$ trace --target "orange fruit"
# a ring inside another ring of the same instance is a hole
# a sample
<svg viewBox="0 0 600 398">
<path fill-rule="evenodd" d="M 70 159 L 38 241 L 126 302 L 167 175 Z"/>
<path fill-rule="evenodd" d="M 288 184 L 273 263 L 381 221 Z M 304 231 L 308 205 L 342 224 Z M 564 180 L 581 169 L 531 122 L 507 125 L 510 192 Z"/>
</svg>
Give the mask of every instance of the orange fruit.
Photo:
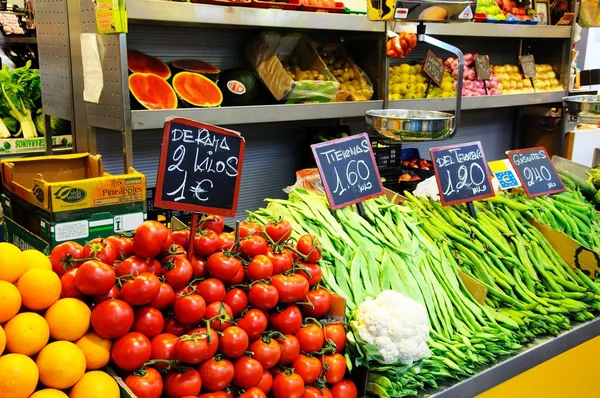
<svg viewBox="0 0 600 398">
<path fill-rule="evenodd" d="M 65 389 L 70 387 L 79 381 L 84 374 L 86 365 L 84 353 L 74 344 L 66 341 L 57 341 L 49 344 L 40 351 L 37 357 L 36 362 L 39 370 L 40 380 L 46 387 L 58 389 Z"/>
<path fill-rule="evenodd" d="M 72 389 L 68 398 L 120 398 L 120 391 L 117 382 L 109 375 L 101 371 L 92 371 L 85 374 L 77 384 Z"/>
<path fill-rule="evenodd" d="M 48 325 L 42 316 L 36 313 L 30 312 L 24 312 L 17 315 L 7 322 L 4 328 L 6 335 L 6 349 L 10 352 L 31 356 L 37 353 L 48 343 L 49 337 L 49 329 Z"/>
<path fill-rule="evenodd" d="M 93 332 L 89 332 L 74 343 L 81 349 L 81 350 L 86 358 L 86 370 L 96 370 L 102 368 L 107 365 L 110 360 L 110 356 L 112 344 L 111 340 L 103 338 Z"/>
<path fill-rule="evenodd" d="M 81 300 L 73 298 L 63 298 L 51 305 L 46 312 L 45 317 L 50 329 L 50 334 L 54 340 L 59 340 L 74 341 L 85 335 L 89 328 L 91 312 L 88 306 Z"/>
<path fill-rule="evenodd" d="M 68 398 L 68 397 L 64 392 L 54 389 L 43 389 L 45 390 L 40 390 L 36 392 L 28 398 Z"/>
<path fill-rule="evenodd" d="M 3 353 L 6 346 L 6 335 L 1 325 L 0 327 L 0 356 Z"/>
<path fill-rule="evenodd" d="M 14 284 L 26 270 L 25 263 L 23 262 L 21 249 L 7 242 L 0 242 L 0 280 L 6 281 Z"/>
<path fill-rule="evenodd" d="M 26 307 L 32 310 L 40 310 L 48 308 L 58 300 L 60 296 L 62 287 L 60 279 L 57 274 L 51 270 L 40 268 L 35 268 L 25 272 L 18 280 L 17 285 L 22 298 L 22 304 Z"/>
<path fill-rule="evenodd" d="M 0 280 L 0 323 L 3 323 L 9 320 L 19 312 L 21 305 L 21 296 L 19 291 L 16 286 L 9 282 L 4 281 Z"/>
<path fill-rule="evenodd" d="M 8 354 L 0 357 L 0 397 L 5 398 L 27 398 L 35 391 L 38 381 L 39 373 L 35 363 L 31 358 L 21 354 Z"/>
<path fill-rule="evenodd" d="M 34 249 L 30 249 L 22 251 L 22 257 L 24 265 L 26 270 L 37 268 L 41 268 L 45 269 L 52 270 L 52 266 L 50 261 L 48 257 L 41 252 Z"/>
</svg>

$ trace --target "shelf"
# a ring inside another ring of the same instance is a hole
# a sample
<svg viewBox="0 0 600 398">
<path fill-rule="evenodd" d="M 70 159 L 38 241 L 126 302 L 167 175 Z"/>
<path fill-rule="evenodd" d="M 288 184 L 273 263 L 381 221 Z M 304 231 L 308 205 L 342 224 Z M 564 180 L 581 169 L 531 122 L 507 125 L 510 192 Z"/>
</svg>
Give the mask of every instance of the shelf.
<svg viewBox="0 0 600 398">
<path fill-rule="evenodd" d="M 491 108 L 520 106 L 555 103 L 562 103 L 562 99 L 566 94 L 561 90 L 556 92 L 550 92 L 523 94 L 516 94 L 493 96 L 469 97 L 462 98 L 462 110 L 484 109 Z M 389 108 L 394 109 L 413 109 L 437 111 L 450 111 L 455 109 L 455 98 L 446 98 L 444 99 L 426 99 L 408 100 L 390 101 Z"/>
<path fill-rule="evenodd" d="M 553 338 L 538 339 L 527 347 L 521 353 L 487 369 L 475 376 L 428 396 L 430 398 L 455 398 L 474 397 L 540 364 L 600 335 L 600 318 L 575 327 L 571 330 Z"/>
<path fill-rule="evenodd" d="M 6 44 L 36 44 L 37 42 L 37 37 L 14 36 L 5 36 L 4 35 L 3 40 Z"/>
<path fill-rule="evenodd" d="M 363 116 L 365 112 L 369 110 L 382 108 L 384 101 L 377 100 L 373 101 L 347 102 L 340 103 L 310 104 L 278 105 L 253 106 L 212 108 L 202 108 L 167 110 L 162 111 L 152 110 L 135 110 L 131 112 L 132 130 L 153 129 L 163 128 L 165 119 L 169 116 L 182 117 L 217 125 L 281 122 L 301 120 L 312 120 L 357 117 Z"/>
<path fill-rule="evenodd" d="M 288 11 L 272 9 L 262 9 L 245 7 L 225 6 L 173 2 L 157 0 L 127 0 L 128 19 L 132 21 L 174 24 L 201 24 L 231 26 L 244 26 L 295 29 L 335 30 L 346 31 L 384 32 L 386 25 L 382 22 L 370 22 L 365 15 L 336 14 L 296 11 Z"/>
<path fill-rule="evenodd" d="M 451 24 L 443 23 L 430 23 L 426 25 L 426 33 L 435 36 L 459 36 L 482 37 L 537 38 L 571 38 L 571 26 L 565 26 L 524 25 L 510 24 L 471 23 L 455 23 Z"/>
</svg>

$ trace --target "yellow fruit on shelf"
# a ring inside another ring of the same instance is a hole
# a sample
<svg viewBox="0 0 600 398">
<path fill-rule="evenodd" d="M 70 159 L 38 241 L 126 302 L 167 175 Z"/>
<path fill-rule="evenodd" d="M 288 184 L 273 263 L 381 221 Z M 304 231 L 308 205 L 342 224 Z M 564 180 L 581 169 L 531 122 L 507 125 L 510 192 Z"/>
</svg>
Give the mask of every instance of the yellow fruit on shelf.
<svg viewBox="0 0 600 398">
<path fill-rule="evenodd" d="M 0 357 L 0 397 L 5 398 L 27 398 L 35 391 L 39 378 L 38 368 L 33 360 L 27 356 L 20 354 L 7 354 Z"/>
<path fill-rule="evenodd" d="M 6 348 L 9 352 L 32 356 L 38 353 L 49 342 L 49 329 L 47 323 L 41 315 L 31 312 L 25 312 L 18 314 L 8 321 L 4 327 L 6 335 Z"/>
<path fill-rule="evenodd" d="M 48 257 L 41 252 L 34 249 L 23 250 L 22 255 L 23 261 L 25 265 L 26 270 L 37 268 L 52 270 L 52 266 L 50 261 Z"/>
<path fill-rule="evenodd" d="M 119 387 L 115 380 L 109 375 L 101 371 L 92 371 L 84 374 L 81 379 L 72 389 L 68 398 L 120 398 L 120 392 Z"/>
<path fill-rule="evenodd" d="M 26 270 L 26 267 L 22 257 L 22 252 L 18 247 L 6 242 L 0 242 L 0 280 L 15 283 Z"/>
<path fill-rule="evenodd" d="M 91 312 L 88 306 L 81 300 L 73 298 L 63 298 L 54 303 L 46 312 L 45 317 L 50 329 L 50 334 L 54 340 L 74 341 L 85 335 L 89 329 Z"/>
<path fill-rule="evenodd" d="M 36 361 L 39 371 L 40 381 L 47 387 L 58 389 L 65 389 L 74 385 L 81 379 L 85 372 L 86 364 L 86 360 L 84 354 L 75 344 L 65 341 L 58 341 L 49 344 L 41 350 L 37 357 Z"/>
<path fill-rule="evenodd" d="M 100 369 L 107 365 L 110 360 L 110 356 L 112 343 L 111 340 L 102 338 L 93 332 L 88 332 L 88 333 L 75 342 L 75 343 L 82 351 L 86 359 L 86 367 L 87 371 Z"/>
<path fill-rule="evenodd" d="M 0 323 L 4 323 L 16 315 L 20 309 L 22 299 L 19 291 L 16 286 L 11 283 L 4 281 L 0 280 Z"/>
<path fill-rule="evenodd" d="M 0 327 L 0 355 L 2 355 L 6 346 L 6 335 L 1 325 Z"/>
<path fill-rule="evenodd" d="M 22 298 L 22 304 L 29 309 L 34 310 L 42 310 L 48 308 L 59 299 L 61 292 L 61 281 L 57 274 L 51 270 L 39 268 L 35 268 L 25 272 L 18 280 L 17 285 Z"/>
<path fill-rule="evenodd" d="M 63 392 L 59 390 L 53 389 L 43 389 L 45 390 L 40 390 L 36 392 L 28 398 L 68 398 L 68 396 Z"/>
</svg>

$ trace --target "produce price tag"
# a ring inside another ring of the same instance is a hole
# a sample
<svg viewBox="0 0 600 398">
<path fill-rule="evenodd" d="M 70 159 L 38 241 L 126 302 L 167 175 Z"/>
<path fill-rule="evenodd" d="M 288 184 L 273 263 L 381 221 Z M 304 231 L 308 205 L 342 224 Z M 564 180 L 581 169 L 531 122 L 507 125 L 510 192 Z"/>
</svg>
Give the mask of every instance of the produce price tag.
<svg viewBox="0 0 600 398">
<path fill-rule="evenodd" d="M 311 146 L 317 165 L 331 208 L 338 209 L 375 197 L 383 195 L 384 191 L 370 143 L 368 135 L 364 133 L 322 143 L 315 144 Z"/>
<path fill-rule="evenodd" d="M 512 188 L 521 186 L 519 179 L 511 163 L 507 159 L 498 160 L 489 162 L 488 164 L 493 174 L 496 178 L 500 186 L 500 188 L 504 190 Z"/>
<path fill-rule="evenodd" d="M 445 68 L 441 60 L 430 50 L 429 50 L 426 57 L 424 65 L 424 71 L 438 87 L 441 86 Z"/>
<path fill-rule="evenodd" d="M 237 132 L 183 118 L 168 118 L 165 123 L 156 187 L 155 206 L 168 209 L 208 213 L 226 216 L 235 216 L 237 208 L 245 143 L 244 138 Z"/>
<path fill-rule="evenodd" d="M 487 80 L 491 78 L 490 65 L 489 60 L 489 56 L 485 55 L 477 55 L 474 59 L 477 78 L 481 80 Z"/>
<path fill-rule="evenodd" d="M 536 78 L 537 74 L 536 67 L 533 55 L 524 55 L 519 57 L 520 62 L 523 73 L 526 78 Z"/>
<path fill-rule="evenodd" d="M 462 144 L 435 148 L 430 148 L 430 153 L 443 206 L 453 205 L 494 196 L 487 164 L 480 141 Z"/>
<path fill-rule="evenodd" d="M 509 160 L 515 169 L 521 181 L 526 194 L 530 197 L 552 194 L 565 191 L 564 185 L 544 147 L 535 147 L 526 149 L 506 151 Z"/>
</svg>

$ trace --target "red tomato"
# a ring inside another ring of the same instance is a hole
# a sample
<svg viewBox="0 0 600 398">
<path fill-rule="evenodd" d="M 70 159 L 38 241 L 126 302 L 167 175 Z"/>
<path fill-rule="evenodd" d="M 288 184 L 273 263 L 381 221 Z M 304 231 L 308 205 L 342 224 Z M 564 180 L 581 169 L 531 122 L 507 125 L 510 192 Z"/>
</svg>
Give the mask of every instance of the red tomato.
<svg viewBox="0 0 600 398">
<path fill-rule="evenodd" d="M 268 249 L 267 242 L 262 236 L 258 235 L 253 235 L 245 238 L 241 240 L 240 245 L 240 253 L 249 259 L 261 254 L 266 254 Z"/>
<path fill-rule="evenodd" d="M 167 398 L 179 398 L 187 396 L 197 396 L 200 392 L 202 385 L 202 381 L 198 372 L 193 369 L 189 369 L 183 372 L 171 372 L 166 375 L 164 379 L 164 393 Z"/>
<path fill-rule="evenodd" d="M 346 332 L 343 323 L 329 323 L 323 326 L 324 338 L 327 343 L 331 342 L 335 343 L 336 351 L 338 353 L 342 352 L 345 346 L 346 342 Z"/>
<path fill-rule="evenodd" d="M 217 392 L 213 392 L 201 394 L 198 398 L 232 398 L 234 397 L 233 393 L 228 393 L 224 391 L 219 391 Z"/>
<path fill-rule="evenodd" d="M 222 332 L 222 334 L 219 340 L 219 352 L 229 358 L 236 358 L 242 356 L 248 348 L 249 342 L 247 333 L 241 328 L 237 326 L 230 326 Z"/>
<path fill-rule="evenodd" d="M 154 258 L 151 258 L 146 260 L 146 261 L 148 268 L 148 272 L 154 273 L 157 276 L 161 276 L 163 275 L 165 270 L 163 269 L 161 262 Z"/>
<path fill-rule="evenodd" d="M 80 263 L 76 261 L 83 258 L 83 246 L 75 242 L 65 242 L 56 246 L 51 252 L 49 258 L 52 265 L 52 268 L 55 273 L 60 276 L 64 275 L 69 269 L 78 268 Z"/>
<path fill-rule="evenodd" d="M 219 336 L 216 331 L 210 329 L 210 339 L 206 328 L 197 328 L 192 330 L 187 334 L 197 334 L 206 336 L 207 348 L 207 359 L 215 356 L 217 352 L 219 345 Z"/>
<path fill-rule="evenodd" d="M 194 254 L 190 262 L 192 266 L 193 272 L 193 278 L 195 279 L 202 278 L 206 276 L 206 260 L 203 258 Z"/>
<path fill-rule="evenodd" d="M 233 246 L 235 242 L 235 234 L 233 233 L 229 233 L 223 232 L 219 234 L 217 248 L 218 246 L 218 250 L 223 251 L 230 251 Z"/>
<path fill-rule="evenodd" d="M 318 243 L 317 238 L 311 235 L 304 235 L 298 240 L 296 250 L 300 253 L 306 256 L 306 261 L 310 263 L 317 263 L 321 258 L 322 246 Z"/>
<path fill-rule="evenodd" d="M 83 249 L 83 257 L 96 259 L 110 266 L 114 264 L 117 259 L 118 254 L 117 249 L 110 244 L 107 239 L 100 238 L 96 238 L 86 243 Z"/>
<path fill-rule="evenodd" d="M 134 306 L 139 306 L 149 304 L 154 300 L 161 290 L 161 283 L 157 276 L 149 272 L 145 272 L 125 282 L 121 289 L 121 295 L 123 300 Z"/>
<path fill-rule="evenodd" d="M 173 304 L 173 312 L 177 320 L 184 325 L 197 325 L 204 317 L 206 310 L 206 302 L 199 294 L 195 294 L 181 296 L 176 298 Z"/>
<path fill-rule="evenodd" d="M 218 234 L 211 230 L 207 230 L 197 234 L 194 239 L 193 245 L 194 249 L 194 254 L 201 256 L 207 257 L 214 253 L 218 250 Z"/>
<path fill-rule="evenodd" d="M 120 300 L 121 299 L 121 295 L 117 285 L 114 285 L 109 292 L 103 295 L 99 295 L 95 296 L 92 297 L 92 301 L 96 304 L 106 300 L 112 299 L 116 299 Z"/>
<path fill-rule="evenodd" d="M 344 356 L 338 353 L 331 355 L 324 355 L 322 359 L 324 369 L 328 364 L 328 369 L 324 374 L 326 381 L 330 384 L 336 384 L 340 382 L 343 378 L 346 372 L 346 364 Z"/>
<path fill-rule="evenodd" d="M 234 362 L 234 369 L 235 371 L 233 379 L 233 384 L 242 389 L 249 389 L 258 385 L 262 379 L 263 373 L 262 365 L 256 360 L 245 356 L 242 356 Z"/>
<path fill-rule="evenodd" d="M 255 235 L 262 236 L 262 229 L 260 225 L 256 223 L 248 221 L 244 221 L 239 224 L 239 234 L 240 238 L 244 238 L 246 237 Z"/>
<path fill-rule="evenodd" d="M 331 391 L 327 388 L 324 388 L 322 391 L 314 387 L 310 386 L 308 386 L 302 396 L 302 398 L 333 398 Z"/>
<path fill-rule="evenodd" d="M 162 313 L 158 309 L 151 307 L 143 307 L 135 310 L 134 321 L 132 330 L 143 334 L 150 339 L 151 339 L 158 335 L 163 331 L 165 322 Z"/>
<path fill-rule="evenodd" d="M 258 280 L 267 279 L 272 276 L 273 272 L 273 264 L 269 257 L 261 254 L 256 256 L 251 260 L 246 269 L 246 276 L 249 280 L 253 281 Z"/>
<path fill-rule="evenodd" d="M 163 282 L 160 283 L 160 287 L 158 295 L 153 299 L 150 305 L 155 308 L 160 309 L 158 310 L 163 310 L 167 308 L 174 302 L 175 298 L 175 294 L 172 287 L 168 284 Z"/>
<path fill-rule="evenodd" d="M 204 315 L 204 319 L 211 320 L 210 324 L 210 328 L 214 330 L 221 331 L 231 326 L 231 323 L 233 315 L 231 308 L 223 302 L 213 302 L 206 307 L 206 311 Z"/>
<path fill-rule="evenodd" d="M 292 367 L 296 373 L 302 377 L 303 381 L 307 384 L 311 384 L 315 382 L 320 375 L 322 370 L 322 363 L 318 358 L 314 357 L 310 357 L 303 354 L 299 354 L 292 364 Z"/>
<path fill-rule="evenodd" d="M 145 272 L 149 272 L 148 264 L 146 260 L 140 257 L 134 256 L 125 259 L 119 263 L 115 269 L 116 275 L 118 277 L 129 275 L 137 276 Z"/>
<path fill-rule="evenodd" d="M 280 253 L 276 253 L 269 249 L 266 254 L 272 262 L 273 266 L 273 275 L 281 273 L 292 269 L 294 260 L 292 252 L 287 249 L 283 248 Z"/>
<path fill-rule="evenodd" d="M 191 280 L 193 276 L 193 270 L 192 266 L 185 256 L 181 254 L 172 257 L 164 266 L 165 271 L 163 275 L 164 275 L 166 282 L 176 289 L 186 286 Z"/>
<path fill-rule="evenodd" d="M 272 388 L 273 378 L 272 374 L 268 370 L 264 370 L 263 373 L 261 380 L 257 386 L 260 390 L 262 390 L 266 395 L 270 392 Z"/>
<path fill-rule="evenodd" d="M 278 304 L 279 298 L 279 293 L 277 289 L 273 286 L 268 284 L 259 282 L 252 285 L 249 291 L 248 296 L 249 303 L 253 306 L 259 309 L 264 310 L 269 310 L 273 308 Z"/>
<path fill-rule="evenodd" d="M 271 284 L 279 291 L 279 301 L 283 303 L 290 303 L 302 301 L 305 299 L 309 289 L 309 285 L 307 279 L 295 273 L 294 274 L 288 275 L 281 274 L 275 275 L 271 278 Z"/>
<path fill-rule="evenodd" d="M 248 306 L 248 298 L 245 292 L 238 288 L 233 288 L 228 290 L 224 299 L 223 302 L 227 304 L 231 309 L 234 317 L 236 317 L 242 313 Z"/>
<path fill-rule="evenodd" d="M 172 317 L 168 317 L 165 319 L 165 323 L 164 332 L 166 333 L 175 334 L 173 335 L 180 336 L 186 334 L 190 329 L 191 328 L 187 326 L 182 324 L 176 319 Z"/>
<path fill-rule="evenodd" d="M 358 391 L 356 385 L 350 379 L 345 379 L 332 386 L 331 390 L 333 398 L 358 398 Z"/>
<path fill-rule="evenodd" d="M 168 333 L 163 333 L 154 337 L 151 341 L 151 359 L 168 360 L 176 360 L 175 351 L 175 345 L 178 340 L 178 336 Z M 167 367 L 165 364 L 155 364 L 155 366 L 160 369 Z"/>
<path fill-rule="evenodd" d="M 244 266 L 240 267 L 235 277 L 230 280 L 226 282 L 228 286 L 232 286 L 237 285 L 243 282 L 245 277 L 245 271 Z"/>
<path fill-rule="evenodd" d="M 242 394 L 238 397 L 241 398 L 266 398 L 265 394 L 261 389 L 257 387 L 254 387 L 247 390 Z"/>
<path fill-rule="evenodd" d="M 276 223 L 272 222 L 265 224 L 265 232 L 270 239 L 275 243 L 281 243 L 287 241 L 291 237 L 292 231 L 292 225 L 286 220 L 281 220 Z"/>
<path fill-rule="evenodd" d="M 302 325 L 302 315 L 297 305 L 289 305 L 280 312 L 272 312 L 269 316 L 269 322 L 271 326 L 274 330 L 278 331 L 284 334 L 296 334 L 300 329 Z"/>
<path fill-rule="evenodd" d="M 222 281 L 215 278 L 209 278 L 199 283 L 197 287 L 197 293 L 201 295 L 205 300 L 207 304 L 209 304 L 218 301 L 223 301 L 226 295 L 226 290 L 225 286 Z"/>
<path fill-rule="evenodd" d="M 163 381 L 159 372 L 153 368 L 146 368 L 142 371 L 131 374 L 124 379 L 125 383 L 134 394 L 136 397 L 153 398 L 160 398 L 163 390 Z"/>
<path fill-rule="evenodd" d="M 200 226 L 201 230 L 211 230 L 218 234 L 222 232 L 224 228 L 224 220 L 222 216 L 218 215 L 213 215 L 211 214 L 206 216 Z"/>
<path fill-rule="evenodd" d="M 106 239 L 107 242 L 114 247 L 117 252 L 117 260 L 122 260 L 128 258 L 134 254 L 133 247 L 133 242 L 132 238 L 123 236 L 118 236 L 114 235 L 116 236 L 111 236 Z"/>
<path fill-rule="evenodd" d="M 304 392 L 305 387 L 304 382 L 301 377 L 297 374 L 287 371 L 279 373 L 275 377 L 273 383 L 272 391 L 274 398 L 301 398 Z"/>
<path fill-rule="evenodd" d="M 217 252 L 208 257 L 206 267 L 209 273 L 216 278 L 222 281 L 228 281 L 235 277 L 243 266 L 241 260 L 233 256 L 221 252 Z"/>
<path fill-rule="evenodd" d="M 222 390 L 228 386 L 233 379 L 234 373 L 234 366 L 229 360 L 216 358 L 210 358 L 205 361 L 199 366 L 198 371 L 203 381 L 203 387 L 204 389 L 212 392 Z"/>
<path fill-rule="evenodd" d="M 237 325 L 244 330 L 247 334 L 250 340 L 254 340 L 260 337 L 265 330 L 266 330 L 268 321 L 265 313 L 260 310 L 256 309 L 250 309 L 243 317 L 237 320 Z"/>
<path fill-rule="evenodd" d="M 150 359 L 152 350 L 150 340 L 142 334 L 137 332 L 132 332 L 125 335 L 114 342 L 111 349 L 111 359 L 121 370 L 132 371 L 137 369 Z"/>
<path fill-rule="evenodd" d="M 167 227 L 158 221 L 150 220 L 144 222 L 136 229 L 133 241 L 133 246 L 135 254 L 143 258 L 149 259 L 167 251 L 170 247 L 172 243 L 172 239 L 171 234 Z"/>
<path fill-rule="evenodd" d="M 115 272 L 112 267 L 98 260 L 88 260 L 79 267 L 74 279 L 74 283 L 79 291 L 87 295 L 102 295 L 108 293 L 115 284 L 116 278 Z"/>
<path fill-rule="evenodd" d="M 103 301 L 96 305 L 92 311 L 91 316 L 91 324 L 95 332 L 100 336 L 109 339 L 116 339 L 125 335 L 132 327 L 134 319 L 134 312 L 130 305 L 123 301 L 114 299 Z"/>
<path fill-rule="evenodd" d="M 190 231 L 186 229 L 182 229 L 182 230 L 175 231 L 171 233 L 172 239 L 173 244 L 179 245 L 180 246 L 187 250 L 189 246 L 190 232 Z"/>
<path fill-rule="evenodd" d="M 305 300 L 304 301 L 308 303 L 309 301 L 312 305 L 312 307 L 309 305 L 305 305 L 301 306 L 301 310 L 304 315 L 310 317 L 318 318 L 328 313 L 331 307 L 331 296 L 329 292 L 324 289 L 320 288 L 318 289 L 309 291 Z"/>
<path fill-rule="evenodd" d="M 207 357 L 208 345 L 206 340 L 208 336 L 204 333 L 189 333 L 180 337 L 175 345 L 175 356 L 179 361 L 190 364 L 197 364 L 208 358 Z"/>
<path fill-rule="evenodd" d="M 249 345 L 249 351 L 253 353 L 252 357 L 261 363 L 264 370 L 269 369 L 277 364 L 280 358 L 281 354 L 281 348 L 275 340 L 270 338 L 266 336 L 262 336 L 264 337 L 255 341 Z"/>
<path fill-rule="evenodd" d="M 300 344 L 301 351 L 309 353 L 314 352 L 320 351 L 324 343 L 324 336 L 322 326 L 314 323 L 307 324 L 309 325 L 301 327 L 299 331 L 294 335 L 298 340 Z"/>
<path fill-rule="evenodd" d="M 298 270 L 297 273 L 307 279 L 310 287 L 317 285 L 321 281 L 322 275 L 322 271 L 319 265 L 314 263 L 301 263 L 298 263 L 298 265 L 308 270 L 310 278 L 307 273 L 302 270 Z"/>
<path fill-rule="evenodd" d="M 296 337 L 290 334 L 286 334 L 284 339 L 277 339 L 277 343 L 280 345 L 281 351 L 281 355 L 278 364 L 283 365 L 288 365 L 293 363 L 300 354 L 300 345 Z"/>
<path fill-rule="evenodd" d="M 74 283 L 74 281 L 78 268 L 72 268 L 64 274 L 61 278 L 61 297 L 66 298 L 71 298 L 84 299 L 85 295 L 78 290 Z"/>
</svg>

